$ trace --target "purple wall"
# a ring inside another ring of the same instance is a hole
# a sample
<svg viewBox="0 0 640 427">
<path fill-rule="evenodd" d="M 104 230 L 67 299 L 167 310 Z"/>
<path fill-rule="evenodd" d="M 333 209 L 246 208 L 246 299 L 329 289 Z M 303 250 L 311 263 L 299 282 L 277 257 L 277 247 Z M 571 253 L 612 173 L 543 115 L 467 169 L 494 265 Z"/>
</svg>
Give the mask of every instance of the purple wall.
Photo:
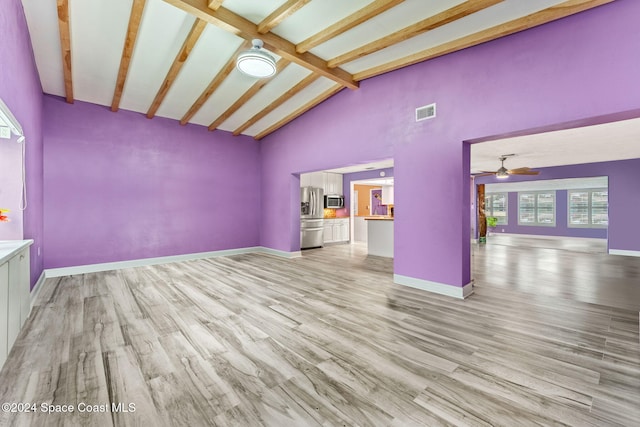
<svg viewBox="0 0 640 427">
<path fill-rule="evenodd" d="M 38 255 L 38 250 L 43 248 L 43 149 L 42 126 L 42 90 L 38 76 L 22 4 L 19 0 L 4 0 L 0 13 L 0 96 L 21 124 L 26 138 L 26 177 L 28 200 L 28 206 L 23 215 L 23 234 L 25 239 L 33 239 L 34 243 L 31 249 L 31 286 L 34 286 L 43 269 L 43 254 Z M 19 214 L 14 211 L 12 215 Z"/>
<path fill-rule="evenodd" d="M 341 210 L 339 216 L 349 216 L 349 208 L 351 205 L 351 182 L 361 180 L 381 178 L 380 176 L 380 172 L 385 172 L 385 178 L 390 178 L 394 176 L 393 172 L 393 168 L 386 168 L 382 169 L 370 170 L 365 171 L 345 174 L 343 174 L 343 192 L 345 199 L 345 208 Z"/>
<path fill-rule="evenodd" d="M 45 220 L 46 268 L 63 267 L 255 246 L 259 244 L 260 188 L 259 144 L 250 137 L 234 137 L 226 132 L 208 132 L 206 127 L 191 125 L 181 126 L 174 120 L 159 118 L 148 120 L 144 115 L 126 111 L 112 112 L 106 107 L 80 102 L 71 105 L 56 97 L 44 96 L 45 172 Z"/>
<path fill-rule="evenodd" d="M 609 182 L 609 217 L 608 240 L 610 249 L 640 251 L 640 226 L 637 219 L 637 213 L 640 209 L 640 159 L 627 160 L 535 169 L 540 171 L 540 175 L 534 177 L 522 176 L 512 176 L 508 180 L 515 182 L 549 179 L 557 179 L 608 176 Z M 566 191 L 558 193 L 556 199 L 559 203 L 564 203 L 564 213 L 560 213 L 562 205 L 558 206 L 557 224 L 558 230 L 548 227 L 535 227 L 517 226 L 517 216 L 513 217 L 514 229 L 510 224 L 508 233 L 551 235 L 565 235 L 579 237 L 607 237 L 607 233 L 602 230 L 571 228 L 566 227 L 566 206 L 567 202 Z M 476 184 L 505 183 L 491 176 L 476 178 Z M 517 198 L 512 198 L 510 192 L 509 207 L 509 221 L 512 222 L 512 212 L 517 212 Z"/>
<path fill-rule="evenodd" d="M 469 146 L 462 141 L 640 108 L 640 88 L 637 78 L 640 73 L 640 34 L 637 30 L 640 2 L 633 0 L 618 1 L 533 29 L 361 82 L 361 90 L 344 90 L 262 141 L 262 193 L 291 203 L 265 204 L 260 241 L 264 246 L 287 251 L 297 250 L 293 237 L 299 201 L 289 196 L 294 173 L 332 168 L 394 157 L 395 201 L 400 208 L 395 216 L 395 274 L 462 287 L 470 282 Z M 437 102 L 438 114 L 436 119 L 417 123 L 413 120 L 415 107 Z M 429 197 L 411 197 L 425 190 L 429 190 Z M 611 227 L 611 236 L 619 233 Z"/>
</svg>

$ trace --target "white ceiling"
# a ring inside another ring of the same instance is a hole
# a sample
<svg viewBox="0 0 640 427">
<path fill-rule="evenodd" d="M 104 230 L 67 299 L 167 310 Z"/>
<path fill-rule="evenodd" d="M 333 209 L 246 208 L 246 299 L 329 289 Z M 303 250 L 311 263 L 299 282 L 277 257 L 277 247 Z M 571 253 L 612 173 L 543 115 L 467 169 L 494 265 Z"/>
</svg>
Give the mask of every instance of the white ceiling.
<svg viewBox="0 0 640 427">
<path fill-rule="evenodd" d="M 471 145 L 471 172 L 494 171 L 500 167 L 499 157 L 503 154 L 517 154 L 504 162 L 508 170 L 523 167 L 537 168 L 640 158 L 640 118 L 601 124 L 496 140 Z M 327 170 L 327 172 L 341 173 L 352 173 L 375 169 L 392 168 L 394 163 L 392 158 L 380 161 Z"/>
<path fill-rule="evenodd" d="M 474 144 L 471 145 L 471 173 L 477 173 L 483 171 L 496 171 L 500 166 L 499 156 L 505 154 L 517 154 L 505 161 L 505 166 L 508 170 L 523 167 L 537 168 L 640 158 L 640 118 L 621 121 L 531 135 L 521 136 Z"/>
<path fill-rule="evenodd" d="M 373 178 L 375 179 L 368 179 L 364 180 L 352 181 L 353 184 L 371 185 L 390 186 L 394 186 L 394 178 L 379 178 L 377 179 Z"/>
<path fill-rule="evenodd" d="M 382 169 L 389 168 L 393 167 L 394 163 L 393 159 L 387 159 L 385 160 L 379 161 L 360 164 L 339 168 L 328 170 L 326 172 L 340 173 L 342 174 L 359 172 L 369 170 Z"/>
<path fill-rule="evenodd" d="M 112 103 L 133 0 L 69 0 L 71 64 L 74 99 L 107 106 Z M 146 0 L 138 34 L 119 107 L 146 114 L 196 18 L 162 0 Z M 494 5 L 340 66 L 357 81 L 356 75 L 393 61 L 536 12 L 560 3 L 565 0 L 504 0 Z M 240 37 L 209 23 L 193 48 L 155 115 L 180 120 L 245 40 Z M 465 2 L 461 0 L 405 0 L 373 18 L 311 49 L 310 53 L 327 61 Z M 56 1 L 22 0 L 34 49 L 36 62 L 44 92 L 65 97 L 65 90 Z M 323 31 L 329 26 L 371 4 L 374 0 L 319 0 L 309 2 L 270 31 L 294 44 Z M 307 68 L 291 63 L 218 127 L 232 132 L 262 111 L 311 73 Z M 253 85 L 256 81 L 234 70 L 188 122 L 208 126 Z M 320 78 L 241 133 L 256 136 L 336 85 L 335 81 L 325 77 Z M 224 0 L 222 8 L 257 24 L 286 2 L 284 0 Z"/>
<path fill-rule="evenodd" d="M 540 180 L 513 182 L 490 183 L 485 185 L 485 193 L 511 192 L 530 191 L 565 190 L 583 189 L 608 188 L 608 176 L 602 176 L 600 177 L 573 178 L 563 179 Z"/>
</svg>

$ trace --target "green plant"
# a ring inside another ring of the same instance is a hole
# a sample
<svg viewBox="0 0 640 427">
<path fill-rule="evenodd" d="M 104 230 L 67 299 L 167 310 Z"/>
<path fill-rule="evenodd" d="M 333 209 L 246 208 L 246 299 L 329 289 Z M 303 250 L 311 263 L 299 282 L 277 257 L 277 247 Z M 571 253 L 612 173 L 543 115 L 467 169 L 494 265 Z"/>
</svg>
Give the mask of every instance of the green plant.
<svg viewBox="0 0 640 427">
<path fill-rule="evenodd" d="M 490 217 L 486 217 L 487 226 L 490 228 L 494 228 L 496 227 L 498 222 L 498 218 L 497 217 L 489 216 Z"/>
</svg>

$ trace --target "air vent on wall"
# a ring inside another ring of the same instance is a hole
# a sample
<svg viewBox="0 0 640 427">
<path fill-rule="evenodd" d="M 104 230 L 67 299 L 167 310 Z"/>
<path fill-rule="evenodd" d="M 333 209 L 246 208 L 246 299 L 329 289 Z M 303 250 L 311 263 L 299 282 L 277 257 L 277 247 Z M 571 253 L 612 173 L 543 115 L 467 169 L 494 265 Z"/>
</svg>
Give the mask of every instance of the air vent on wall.
<svg viewBox="0 0 640 427">
<path fill-rule="evenodd" d="M 434 103 L 428 105 L 416 108 L 416 122 L 428 119 L 434 118 L 436 115 L 436 104 Z"/>
</svg>

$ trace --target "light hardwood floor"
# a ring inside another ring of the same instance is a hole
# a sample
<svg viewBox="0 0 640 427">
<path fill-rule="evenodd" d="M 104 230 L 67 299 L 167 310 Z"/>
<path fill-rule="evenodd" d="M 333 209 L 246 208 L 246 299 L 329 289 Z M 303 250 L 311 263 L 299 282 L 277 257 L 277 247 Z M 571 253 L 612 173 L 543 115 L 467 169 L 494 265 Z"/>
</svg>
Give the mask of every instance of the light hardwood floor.
<svg viewBox="0 0 640 427">
<path fill-rule="evenodd" d="M 573 300 L 628 309 L 635 311 L 640 311 L 640 258 L 625 256 L 612 256 L 607 254 L 606 240 L 583 239 L 530 238 L 523 236 L 506 236 L 497 235 L 488 237 L 487 245 L 472 245 L 473 265 L 474 277 L 479 285 L 521 291 L 534 294 L 565 298 Z"/>
<path fill-rule="evenodd" d="M 620 271 L 618 261 L 581 272 L 570 267 L 561 275 L 549 270 L 550 254 L 542 252 L 538 261 L 526 264 L 528 249 L 503 251 L 498 244 L 474 248 L 475 294 L 463 301 L 392 284 L 392 261 L 368 256 L 360 245 L 341 245 L 304 252 L 303 258 L 288 260 L 264 254 L 241 255 L 47 280 L 31 315 L 0 376 L 0 401 L 75 405 L 74 413 L 0 413 L 0 425 L 180 426 L 327 426 L 550 425 L 599 426 L 616 425 L 637 426 L 640 418 L 640 345 L 638 341 L 638 301 L 624 303 L 636 308 L 582 302 L 564 288 L 563 277 L 606 274 L 637 283 L 638 259 L 627 259 Z M 106 405 L 135 403 L 135 412 L 79 412 L 77 404 Z M 558 295 L 536 291 L 535 285 L 551 289 L 555 279 Z"/>
</svg>

